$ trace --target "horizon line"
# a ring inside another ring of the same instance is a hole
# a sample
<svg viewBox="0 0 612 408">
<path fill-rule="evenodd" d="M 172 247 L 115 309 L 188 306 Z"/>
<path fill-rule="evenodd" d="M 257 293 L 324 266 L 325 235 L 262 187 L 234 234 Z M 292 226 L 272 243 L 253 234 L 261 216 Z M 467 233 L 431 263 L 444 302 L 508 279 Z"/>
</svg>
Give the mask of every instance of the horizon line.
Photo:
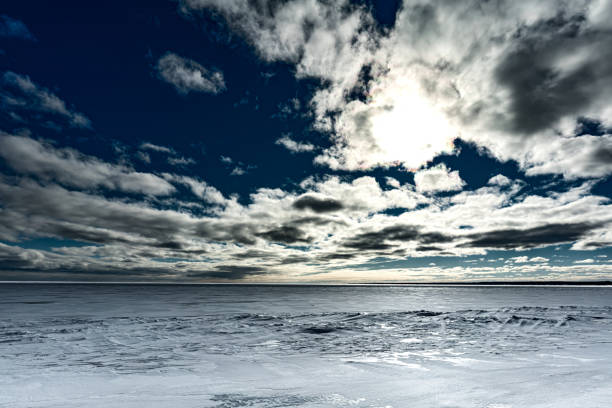
<svg viewBox="0 0 612 408">
<path fill-rule="evenodd" d="M 165 285 L 188 286 L 220 285 L 229 286 L 233 285 L 270 286 L 381 286 L 385 285 L 390 286 L 396 285 L 401 286 L 583 286 L 612 286 L 612 280 L 548 280 L 532 281 L 528 280 L 516 281 L 454 281 L 442 282 L 438 281 L 424 282 L 386 282 L 382 281 L 374 282 L 261 282 L 171 282 L 149 281 L 63 281 L 59 280 L 35 281 L 0 280 L 0 284 L 53 284 L 106 285 Z"/>
</svg>

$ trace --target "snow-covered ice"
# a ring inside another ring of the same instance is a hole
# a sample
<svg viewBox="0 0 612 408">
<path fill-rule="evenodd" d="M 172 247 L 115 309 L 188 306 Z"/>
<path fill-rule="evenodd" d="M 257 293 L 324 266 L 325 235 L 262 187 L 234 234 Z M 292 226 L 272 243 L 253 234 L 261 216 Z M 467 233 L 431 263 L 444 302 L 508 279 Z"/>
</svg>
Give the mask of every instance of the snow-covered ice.
<svg viewBox="0 0 612 408">
<path fill-rule="evenodd" d="M 0 407 L 389 407 L 480 407 L 484 408 L 555 407 L 612 407 L 612 288 L 582 287 L 482 287 L 322 286 L 33 285 L 0 284 Z"/>
</svg>

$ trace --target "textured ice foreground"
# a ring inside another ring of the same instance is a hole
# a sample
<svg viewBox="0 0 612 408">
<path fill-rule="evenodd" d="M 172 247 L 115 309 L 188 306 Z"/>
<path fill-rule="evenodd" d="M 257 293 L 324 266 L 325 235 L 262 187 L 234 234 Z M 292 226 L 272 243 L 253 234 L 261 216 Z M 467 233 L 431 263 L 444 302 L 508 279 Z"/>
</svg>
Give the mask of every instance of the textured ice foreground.
<svg viewBox="0 0 612 408">
<path fill-rule="evenodd" d="M 612 407 L 612 288 L 513 287 L 228 286 L 90 285 L 6 285 L 0 285 L 0 407 L 479 407 L 498 408 L 521 407 Z"/>
</svg>

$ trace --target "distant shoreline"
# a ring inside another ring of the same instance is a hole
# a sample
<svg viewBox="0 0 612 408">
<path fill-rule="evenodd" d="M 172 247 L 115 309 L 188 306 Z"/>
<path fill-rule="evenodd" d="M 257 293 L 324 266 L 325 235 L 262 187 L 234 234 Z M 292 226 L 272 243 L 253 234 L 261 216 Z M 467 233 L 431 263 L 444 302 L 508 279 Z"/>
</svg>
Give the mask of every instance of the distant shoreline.
<svg viewBox="0 0 612 408">
<path fill-rule="evenodd" d="M 426 286 L 612 286 L 612 281 L 607 280 L 605 281 L 527 281 L 505 282 L 493 281 L 471 282 L 395 282 L 391 283 L 385 282 L 378 282 L 366 283 L 372 285 L 403 285 Z"/>
<path fill-rule="evenodd" d="M 196 286 L 218 285 L 227 286 L 426 286 L 538 286 L 604 286 L 612 286 L 612 280 L 604 280 L 602 281 L 495 281 L 451 282 L 329 282 L 315 283 L 317 282 L 291 283 L 218 282 L 116 282 L 68 281 L 0 281 L 0 284 L 24 284 L 91 285 L 141 285 Z"/>
</svg>

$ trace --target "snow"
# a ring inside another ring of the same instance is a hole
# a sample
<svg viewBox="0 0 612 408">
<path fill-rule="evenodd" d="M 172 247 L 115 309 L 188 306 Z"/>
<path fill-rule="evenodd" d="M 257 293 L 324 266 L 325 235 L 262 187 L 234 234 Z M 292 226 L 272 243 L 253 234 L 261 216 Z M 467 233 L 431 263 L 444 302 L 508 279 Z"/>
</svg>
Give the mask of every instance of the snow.
<svg viewBox="0 0 612 408">
<path fill-rule="evenodd" d="M 363 287 L 225 286 L 17 285 L 0 285 L 0 407 L 221 407 L 470 407 L 493 408 L 527 407 L 608 407 L 612 398 L 612 288 L 510 287 Z"/>
</svg>

